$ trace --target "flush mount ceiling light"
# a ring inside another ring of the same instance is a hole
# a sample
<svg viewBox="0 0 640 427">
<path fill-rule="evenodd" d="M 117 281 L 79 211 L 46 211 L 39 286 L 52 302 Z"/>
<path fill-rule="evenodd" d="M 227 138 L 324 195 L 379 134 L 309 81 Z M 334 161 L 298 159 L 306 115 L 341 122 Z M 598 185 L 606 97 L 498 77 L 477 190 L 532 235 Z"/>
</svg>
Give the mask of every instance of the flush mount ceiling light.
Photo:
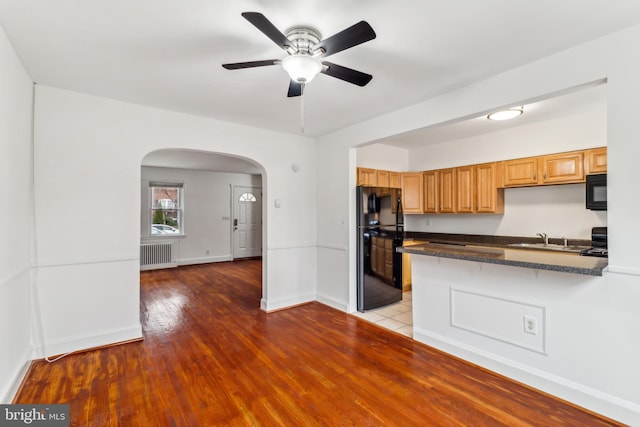
<svg viewBox="0 0 640 427">
<path fill-rule="evenodd" d="M 500 121 L 501 120 L 507 120 L 512 119 L 519 116 L 523 113 L 523 106 L 518 106 L 520 107 L 515 107 L 495 112 L 487 115 L 487 119 Z"/>
</svg>

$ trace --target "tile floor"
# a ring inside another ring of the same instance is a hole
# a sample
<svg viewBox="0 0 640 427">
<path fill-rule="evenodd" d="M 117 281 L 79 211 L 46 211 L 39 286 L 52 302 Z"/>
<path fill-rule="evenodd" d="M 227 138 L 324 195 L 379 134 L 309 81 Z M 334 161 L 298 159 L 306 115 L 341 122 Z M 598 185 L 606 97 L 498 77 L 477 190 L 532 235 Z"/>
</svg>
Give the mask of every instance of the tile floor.
<svg viewBox="0 0 640 427">
<path fill-rule="evenodd" d="M 403 293 L 403 298 L 400 302 L 377 309 L 371 310 L 364 313 L 356 311 L 354 315 L 371 322 L 409 337 L 413 337 L 412 316 L 412 293 L 409 291 Z"/>
</svg>

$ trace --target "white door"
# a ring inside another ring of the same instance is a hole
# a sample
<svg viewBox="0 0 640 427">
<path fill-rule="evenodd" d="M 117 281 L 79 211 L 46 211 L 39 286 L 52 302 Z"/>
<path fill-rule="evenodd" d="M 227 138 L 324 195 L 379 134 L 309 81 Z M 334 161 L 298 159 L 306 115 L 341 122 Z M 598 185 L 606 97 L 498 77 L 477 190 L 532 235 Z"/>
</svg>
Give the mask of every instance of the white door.
<svg viewBox="0 0 640 427">
<path fill-rule="evenodd" d="M 233 218 L 232 222 L 233 230 L 233 259 L 240 258 L 262 256 L 262 205 L 261 201 L 262 197 L 261 188 L 255 187 L 234 187 L 233 192 Z"/>
</svg>

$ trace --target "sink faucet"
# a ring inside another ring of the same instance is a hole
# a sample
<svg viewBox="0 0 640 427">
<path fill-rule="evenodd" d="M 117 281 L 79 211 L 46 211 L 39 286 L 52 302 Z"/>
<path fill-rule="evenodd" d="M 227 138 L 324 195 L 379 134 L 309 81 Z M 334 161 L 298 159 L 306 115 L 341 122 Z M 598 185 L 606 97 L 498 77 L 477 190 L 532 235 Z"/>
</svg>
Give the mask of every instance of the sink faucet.
<svg viewBox="0 0 640 427">
<path fill-rule="evenodd" d="M 549 245 L 548 244 L 548 237 L 546 233 L 537 233 L 536 235 L 542 238 L 545 246 Z"/>
</svg>

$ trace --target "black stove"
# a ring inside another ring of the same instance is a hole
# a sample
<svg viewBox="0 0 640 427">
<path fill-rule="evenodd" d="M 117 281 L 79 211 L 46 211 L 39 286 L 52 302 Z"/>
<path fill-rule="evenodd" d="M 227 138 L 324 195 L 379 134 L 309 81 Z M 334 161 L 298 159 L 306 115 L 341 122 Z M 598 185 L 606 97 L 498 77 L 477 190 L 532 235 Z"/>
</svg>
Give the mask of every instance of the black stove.
<svg viewBox="0 0 640 427">
<path fill-rule="evenodd" d="M 593 248 L 584 249 L 580 251 L 580 255 L 586 256 L 603 257 L 608 257 L 608 250 L 607 248 L 595 247 L 591 247 Z"/>
<path fill-rule="evenodd" d="M 608 257 L 608 250 L 607 227 L 592 227 L 592 247 L 587 249 L 580 250 L 580 255 L 587 256 L 604 257 Z"/>
</svg>

